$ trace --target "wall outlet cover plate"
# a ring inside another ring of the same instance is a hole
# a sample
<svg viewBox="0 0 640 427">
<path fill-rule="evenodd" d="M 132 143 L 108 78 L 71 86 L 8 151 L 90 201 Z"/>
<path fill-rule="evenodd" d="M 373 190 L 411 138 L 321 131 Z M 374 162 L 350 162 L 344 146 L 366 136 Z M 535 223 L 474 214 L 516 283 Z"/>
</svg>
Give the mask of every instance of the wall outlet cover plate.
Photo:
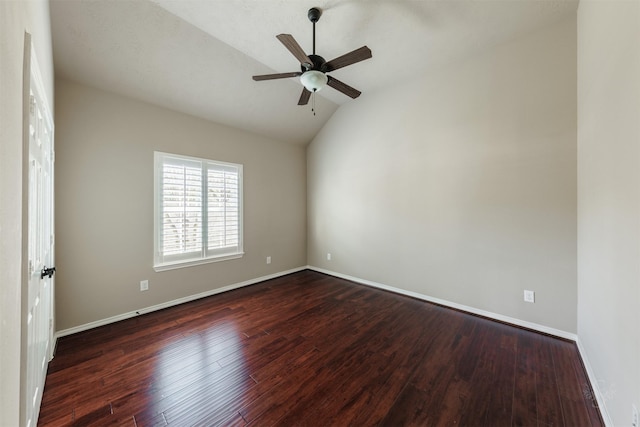
<svg viewBox="0 0 640 427">
<path fill-rule="evenodd" d="M 526 290 L 524 292 L 524 301 L 527 302 L 534 303 L 535 301 L 535 293 L 534 291 Z"/>
</svg>

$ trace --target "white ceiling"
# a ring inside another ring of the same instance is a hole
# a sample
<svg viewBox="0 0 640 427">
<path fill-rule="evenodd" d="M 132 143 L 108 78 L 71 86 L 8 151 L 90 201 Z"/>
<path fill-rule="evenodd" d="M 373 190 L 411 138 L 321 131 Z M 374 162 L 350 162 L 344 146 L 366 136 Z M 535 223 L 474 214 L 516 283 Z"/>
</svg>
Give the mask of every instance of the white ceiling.
<svg viewBox="0 0 640 427">
<path fill-rule="evenodd" d="M 562 19 L 576 12 L 577 0 L 432 0 L 426 1 L 278 0 L 51 0 L 51 12 L 55 69 L 58 76 L 290 143 L 307 144 L 342 103 L 357 102 L 368 94 L 399 82 L 416 78 L 431 68 L 474 54 Z M 275 37 L 279 33 L 291 33 L 307 52 L 311 53 L 312 25 L 306 16 L 310 7 L 320 7 L 324 12 L 316 27 L 316 53 L 328 60 L 365 45 L 372 50 L 373 58 L 333 72 L 333 76 L 363 92 L 361 98 L 353 100 L 327 86 L 316 97 L 316 117 L 311 113 L 310 106 L 296 106 L 302 87 L 297 78 L 256 82 L 251 79 L 252 75 L 300 70 L 299 63 Z"/>
</svg>

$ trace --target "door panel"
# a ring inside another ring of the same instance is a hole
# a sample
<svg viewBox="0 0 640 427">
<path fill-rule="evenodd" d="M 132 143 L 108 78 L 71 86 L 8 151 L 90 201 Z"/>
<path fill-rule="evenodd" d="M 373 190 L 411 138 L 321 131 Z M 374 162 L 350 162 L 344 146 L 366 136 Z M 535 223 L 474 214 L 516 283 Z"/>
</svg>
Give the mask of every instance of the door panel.
<svg viewBox="0 0 640 427">
<path fill-rule="evenodd" d="M 52 276 L 43 276 L 42 272 L 44 268 L 53 267 L 54 259 L 53 204 L 53 123 L 44 94 L 35 56 L 31 54 L 30 74 L 28 136 L 29 134 L 28 189 L 28 281 L 26 324 L 27 333 L 26 358 L 26 378 L 24 402 L 26 426 L 30 427 L 36 425 L 49 362 L 52 356 L 53 328 L 53 292 L 54 280 Z"/>
</svg>

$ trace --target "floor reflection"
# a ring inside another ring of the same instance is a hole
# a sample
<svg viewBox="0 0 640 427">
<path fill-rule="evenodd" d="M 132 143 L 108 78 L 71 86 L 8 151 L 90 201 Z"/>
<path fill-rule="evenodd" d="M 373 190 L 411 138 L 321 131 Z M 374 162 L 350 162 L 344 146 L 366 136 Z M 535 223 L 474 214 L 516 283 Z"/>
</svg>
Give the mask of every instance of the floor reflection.
<svg viewBox="0 0 640 427">
<path fill-rule="evenodd" d="M 167 422 L 189 419 L 194 421 L 224 412 L 229 400 L 239 398 L 252 383 L 246 364 L 244 349 L 246 345 L 246 336 L 241 333 L 234 322 L 226 320 L 223 322 L 212 324 L 205 330 L 184 337 L 163 349 L 159 353 L 154 374 L 154 388 L 158 397 L 153 406 L 156 413 L 163 413 Z"/>
</svg>

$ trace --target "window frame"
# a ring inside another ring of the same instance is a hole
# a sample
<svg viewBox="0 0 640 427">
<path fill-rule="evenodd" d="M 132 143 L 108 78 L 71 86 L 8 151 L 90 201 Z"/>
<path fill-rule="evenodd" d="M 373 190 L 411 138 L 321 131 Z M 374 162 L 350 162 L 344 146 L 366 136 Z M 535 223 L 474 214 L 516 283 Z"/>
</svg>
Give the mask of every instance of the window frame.
<svg viewBox="0 0 640 427">
<path fill-rule="evenodd" d="M 154 151 L 154 248 L 153 267 L 156 272 L 240 258 L 244 256 L 243 245 L 243 165 L 215 160 L 162 152 Z M 173 255 L 164 255 L 161 250 L 162 241 L 163 217 L 164 212 L 162 203 L 163 189 L 163 168 L 171 159 L 173 163 L 193 166 L 199 163 L 202 180 L 202 186 L 200 194 L 202 202 L 200 215 L 202 246 L 200 250 Z M 238 175 L 238 214 L 237 218 L 238 244 L 233 247 L 208 249 L 208 185 L 207 178 L 209 170 L 217 170 L 232 171 Z"/>
</svg>

